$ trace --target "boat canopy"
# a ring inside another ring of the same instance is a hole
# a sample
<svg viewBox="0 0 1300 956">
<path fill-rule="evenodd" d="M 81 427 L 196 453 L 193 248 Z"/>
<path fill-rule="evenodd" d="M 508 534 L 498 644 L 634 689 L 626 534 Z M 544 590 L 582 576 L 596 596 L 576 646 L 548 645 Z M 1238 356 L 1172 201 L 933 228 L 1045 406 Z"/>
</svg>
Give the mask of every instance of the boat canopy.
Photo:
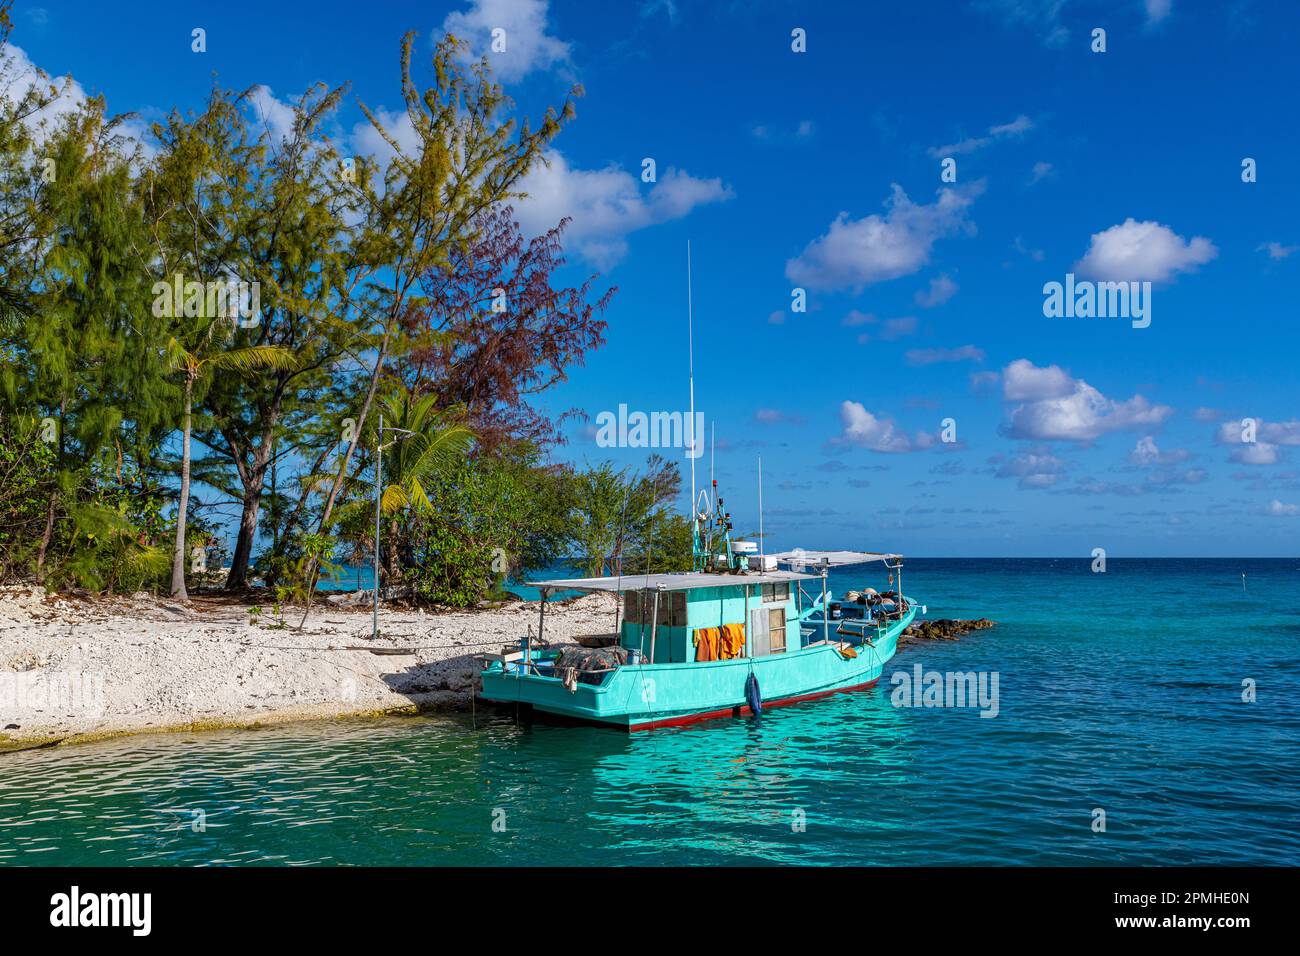
<svg viewBox="0 0 1300 956">
<path fill-rule="evenodd" d="M 557 590 L 620 592 L 645 590 L 686 591 L 704 588 L 733 587 L 749 584 L 783 583 L 811 579 L 816 576 L 796 572 L 776 570 L 763 573 L 715 573 L 693 572 L 686 573 L 628 574 L 618 577 L 604 577 L 529 581 L 529 585 L 544 591 Z"/>
<path fill-rule="evenodd" d="M 806 567 L 829 567 L 880 562 L 896 562 L 902 560 L 903 555 L 892 553 L 875 553 L 852 551 L 811 551 L 800 549 L 769 555 L 780 563 L 789 565 L 792 569 L 801 570 Z"/>
</svg>

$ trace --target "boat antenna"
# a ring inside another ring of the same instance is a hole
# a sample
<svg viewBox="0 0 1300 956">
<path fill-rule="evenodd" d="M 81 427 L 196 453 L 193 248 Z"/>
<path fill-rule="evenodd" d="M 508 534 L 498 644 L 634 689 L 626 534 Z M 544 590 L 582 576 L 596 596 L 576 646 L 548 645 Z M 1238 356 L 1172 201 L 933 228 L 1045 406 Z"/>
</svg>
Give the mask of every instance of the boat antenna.
<svg viewBox="0 0 1300 956">
<path fill-rule="evenodd" d="M 638 600 L 640 622 L 639 627 L 639 654 L 644 662 L 645 614 L 645 599 L 646 593 L 649 589 L 649 579 L 651 571 L 651 558 L 653 535 L 653 525 L 647 520 L 646 543 L 646 561 L 645 582 Z M 651 483 L 652 497 L 651 506 L 647 514 L 647 519 L 651 516 L 657 506 L 659 487 L 658 476 L 653 470 L 647 475 Z M 655 621 L 652 617 L 652 635 Z"/>
<path fill-rule="evenodd" d="M 689 382 L 689 421 L 690 447 L 688 453 L 690 459 L 692 520 L 695 520 L 697 508 L 695 462 L 697 437 L 695 433 L 695 408 L 693 362 L 693 317 L 691 283 L 691 254 L 690 239 L 686 242 L 687 260 L 687 294 L 688 316 L 688 360 Z"/>
<path fill-rule="evenodd" d="M 759 533 L 760 555 L 760 573 L 765 573 L 765 540 L 763 524 L 762 468 L 761 461 L 761 454 L 758 457 L 758 496 L 760 529 Z"/>
<path fill-rule="evenodd" d="M 634 474 L 633 482 L 628 485 L 623 504 L 620 522 L 620 529 L 617 541 L 617 581 L 615 594 L 616 600 L 616 609 L 614 633 L 616 638 L 619 638 L 620 622 L 620 614 L 622 605 L 621 594 L 621 587 L 623 556 L 624 539 L 626 524 L 626 512 L 629 498 L 636 479 Z"/>
</svg>

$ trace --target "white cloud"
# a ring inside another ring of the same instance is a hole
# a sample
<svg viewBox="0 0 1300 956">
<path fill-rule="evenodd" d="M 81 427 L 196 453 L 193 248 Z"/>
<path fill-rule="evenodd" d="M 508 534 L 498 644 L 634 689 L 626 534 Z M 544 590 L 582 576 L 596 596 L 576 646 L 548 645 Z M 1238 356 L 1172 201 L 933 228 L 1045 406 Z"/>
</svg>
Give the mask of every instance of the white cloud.
<svg viewBox="0 0 1300 956">
<path fill-rule="evenodd" d="M 787 424 L 796 425 L 801 424 L 805 421 L 801 416 L 787 413 L 771 408 L 759 408 L 754 415 L 755 421 L 764 424 Z"/>
<path fill-rule="evenodd" d="M 798 285 L 824 291 L 850 288 L 860 289 L 871 284 L 911 274 L 928 264 L 933 243 L 940 238 L 962 230 L 973 232 L 973 225 L 967 218 L 968 208 L 983 188 L 982 182 L 966 190 L 940 189 L 934 203 L 925 206 L 913 203 L 898 184 L 893 184 L 885 215 L 873 214 L 857 220 L 848 219 L 848 212 L 841 212 L 831 224 L 827 232 L 810 243 L 799 256 L 787 261 L 785 276 Z"/>
<path fill-rule="evenodd" d="M 1276 464 L 1279 459 L 1279 453 L 1276 445 L 1266 442 L 1242 443 L 1230 453 L 1229 459 L 1240 464 L 1255 465 L 1269 465 Z"/>
<path fill-rule="evenodd" d="M 949 363 L 967 361 L 982 362 L 985 357 L 984 351 L 972 345 L 966 345 L 954 348 L 911 349 L 904 356 L 910 365 L 926 365 L 940 363 Z"/>
<path fill-rule="evenodd" d="M 1295 516 L 1300 515 L 1300 505 L 1284 503 L 1274 498 L 1268 509 L 1268 513 L 1273 516 Z"/>
<path fill-rule="evenodd" d="M 1009 364 L 1003 373 L 1003 398 L 1008 401 L 1040 401 L 1046 399 L 1062 397 L 1071 393 L 1074 388 L 1073 379 L 1057 365 L 1039 368 L 1027 359 L 1018 359 Z"/>
<path fill-rule="evenodd" d="M 978 0 L 976 7 L 1000 19 L 1006 27 L 1024 26 L 1038 34 L 1045 45 L 1056 47 L 1063 45 L 1069 38 L 1069 31 L 1060 21 L 1060 13 L 1067 0 Z"/>
<path fill-rule="evenodd" d="M 421 148 L 421 139 L 405 109 L 392 113 L 381 107 L 371 111 L 374 116 L 407 156 L 418 156 Z M 386 167 L 394 157 L 394 150 L 370 121 L 366 119 L 354 125 L 350 139 L 352 148 L 357 155 L 372 156 L 382 166 Z"/>
<path fill-rule="evenodd" d="M 1053 174 L 1054 168 L 1052 163 L 1043 161 L 1035 163 L 1031 171 L 1031 177 L 1028 185 L 1034 185 Z"/>
<path fill-rule="evenodd" d="M 1192 271 L 1215 258 L 1219 251 L 1209 239 L 1200 236 L 1186 241 L 1170 228 L 1154 221 L 1138 222 L 1130 217 L 1123 223 L 1092 235 L 1089 249 L 1074 267 L 1075 272 L 1092 279 L 1104 281 L 1148 280 L 1158 282 L 1170 279 L 1175 273 Z"/>
<path fill-rule="evenodd" d="M 554 64 L 567 62 L 571 46 L 547 33 L 548 0 L 472 0 L 468 10 L 451 12 L 443 21 L 442 30 L 468 42 L 469 55 L 476 59 L 487 54 L 495 76 L 503 82 L 513 82 L 536 70 L 546 69 Z M 499 52 L 491 51 L 494 29 L 504 29 L 505 50 Z"/>
<path fill-rule="evenodd" d="M 1003 391 L 1006 402 L 1020 402 L 1009 414 L 1007 432 L 1012 438 L 1088 442 L 1113 431 L 1159 425 L 1174 412 L 1170 406 L 1153 405 L 1140 394 L 1122 402 L 1109 399 L 1085 381 L 1073 378 L 1056 365 L 1038 368 L 1026 359 L 1011 362 L 1003 371 Z"/>
<path fill-rule="evenodd" d="M 1161 454 L 1152 436 L 1143 436 L 1138 441 L 1134 450 L 1129 457 L 1133 463 L 1144 466 L 1157 463 Z"/>
<path fill-rule="evenodd" d="M 1148 435 L 1139 438 L 1134 449 L 1129 455 L 1130 462 L 1141 467 L 1159 466 L 1166 466 L 1186 460 L 1191 455 L 1184 449 L 1174 449 L 1163 453 L 1159 448 L 1153 436 Z"/>
<path fill-rule="evenodd" d="M 1245 433 L 1241 420 L 1223 422 L 1215 432 L 1216 443 L 1232 447 L 1228 460 L 1247 465 L 1273 465 L 1280 460 L 1279 446 L 1300 446 L 1300 420 L 1269 422 L 1262 419 L 1254 419 L 1255 425 L 1254 441 L 1242 441 Z"/>
<path fill-rule="evenodd" d="M 1286 446 L 1300 446 L 1300 420 L 1293 419 L 1281 422 L 1270 422 L 1260 418 L 1254 418 L 1256 438 Z M 1243 442 L 1244 427 L 1241 419 L 1222 423 L 1216 434 L 1216 440 L 1221 444 L 1235 445 Z"/>
<path fill-rule="evenodd" d="M 887 319 L 878 335 L 881 340 L 888 341 L 893 341 L 904 336 L 914 334 L 918 324 L 917 318 L 910 316 Z"/>
<path fill-rule="evenodd" d="M 79 111 L 89 98 L 80 83 L 70 77 L 52 78 L 32 62 L 23 49 L 8 42 L 0 50 L 0 99 L 19 101 L 34 89 L 40 88 L 46 91 L 58 91 L 58 96 L 39 111 L 22 121 L 36 142 L 40 143 L 55 131 L 66 117 Z M 121 139 L 121 151 L 128 154 L 138 147 L 146 158 L 152 157 L 157 151 L 148 138 L 147 124 L 135 118 L 128 118 L 118 125 L 116 132 Z"/>
<path fill-rule="evenodd" d="M 887 319 L 883 323 L 873 314 L 864 314 L 854 308 L 841 323 L 849 327 L 868 325 L 881 327 L 875 336 L 883 341 L 893 341 L 915 333 L 919 324 L 914 315 Z M 857 336 L 858 344 L 865 344 L 872 340 L 871 334 L 864 332 Z"/>
<path fill-rule="evenodd" d="M 1147 16 L 1147 25 L 1153 25 L 1163 20 L 1171 13 L 1172 7 L 1172 0 L 1144 0 L 1145 11 Z"/>
<path fill-rule="evenodd" d="M 1036 262 L 1040 262 L 1044 260 L 1045 256 L 1044 250 L 1030 247 L 1023 241 L 1022 237 L 1017 236 L 1013 243 L 1014 250 L 1019 254 L 1027 256 Z"/>
<path fill-rule="evenodd" d="M 643 18 L 651 17 L 660 10 L 664 12 L 670 23 L 675 25 L 678 21 L 679 13 L 675 0 L 644 0 L 640 12 Z"/>
<path fill-rule="evenodd" d="M 1010 457 L 998 456 L 989 460 L 997 466 L 995 473 L 997 477 L 1013 477 L 1018 479 L 1018 486 L 1023 489 L 1033 489 L 1049 487 L 1055 484 L 1063 477 L 1064 463 L 1057 457 L 1047 452 L 1018 454 Z"/>
<path fill-rule="evenodd" d="M 958 290 L 958 285 L 945 273 L 931 279 L 927 290 L 918 291 L 914 297 L 917 304 L 923 308 L 933 308 L 946 302 L 952 298 Z"/>
<path fill-rule="evenodd" d="M 565 234 L 566 242 L 599 268 L 608 269 L 622 259 L 627 251 L 626 235 L 639 229 L 685 216 L 699 206 L 731 199 L 735 193 L 718 178 L 700 179 L 671 167 L 644 193 L 639 178 L 614 165 L 592 171 L 573 168 L 559 152 L 552 150 L 545 153 L 546 164 L 538 162 L 521 181 L 518 188 L 528 196 L 514 202 L 516 216 L 526 236 L 540 235 L 566 217 L 573 219 Z"/>
<path fill-rule="evenodd" d="M 1288 246 L 1276 241 L 1265 243 L 1261 243 L 1255 251 L 1266 251 L 1270 259 L 1278 260 L 1286 258 L 1296 252 L 1298 247 L 1295 245 Z"/>
<path fill-rule="evenodd" d="M 294 120 L 294 109 L 292 105 L 276 98 L 270 88 L 265 85 L 257 85 L 250 93 L 249 102 L 258 124 L 271 134 L 272 140 L 276 143 L 292 135 Z"/>
<path fill-rule="evenodd" d="M 1149 485 L 1166 486 L 1181 484 L 1197 484 L 1205 480 L 1209 476 L 1204 469 L 1196 468 L 1182 470 L 1172 469 L 1163 469 L 1155 471 L 1148 475 L 1146 480 Z"/>
<path fill-rule="evenodd" d="M 990 144 L 999 139 L 1021 135 L 1035 128 L 1033 121 L 1025 115 L 1019 115 L 1010 122 L 989 127 L 986 136 L 968 138 L 954 143 L 929 148 L 930 155 L 939 158 L 971 153 Z"/>
<path fill-rule="evenodd" d="M 840 436 L 832 441 L 836 444 L 848 444 L 883 453 L 905 453 L 929 446 L 933 442 L 929 435 L 919 434 L 914 441 L 888 418 L 875 416 L 860 403 L 846 400 L 842 402 L 840 411 L 843 430 Z"/>
</svg>

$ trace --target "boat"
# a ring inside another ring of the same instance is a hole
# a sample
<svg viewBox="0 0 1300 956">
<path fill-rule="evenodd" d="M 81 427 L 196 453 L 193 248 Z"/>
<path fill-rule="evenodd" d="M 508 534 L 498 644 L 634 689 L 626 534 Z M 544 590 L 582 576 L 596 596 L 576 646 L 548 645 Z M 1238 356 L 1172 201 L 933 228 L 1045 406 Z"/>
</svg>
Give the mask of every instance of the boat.
<svg viewBox="0 0 1300 956">
<path fill-rule="evenodd" d="M 901 593 L 902 556 L 896 554 L 800 550 L 770 555 L 764 549 L 761 457 L 758 462 L 759 541 L 732 540 L 733 524 L 713 478 L 697 497 L 695 463 L 700 451 L 695 428 L 693 348 L 689 352 L 692 571 L 627 575 L 614 576 L 530 581 L 541 596 L 536 638 L 529 632 L 499 653 L 480 655 L 481 700 L 525 707 L 536 713 L 635 731 L 682 725 L 713 718 L 761 715 L 764 709 L 812 700 L 875 685 L 919 608 Z M 552 648 L 546 642 L 545 618 L 549 596 L 557 592 L 606 592 L 616 595 L 613 632 L 581 640 L 578 647 Z M 835 600 L 826 584 L 830 567 L 881 562 L 890 570 L 890 589 L 879 593 L 866 589 Z M 693 335 L 690 289 L 690 247 L 687 243 L 688 346 Z M 820 579 L 820 594 L 806 592 L 803 584 Z"/>
<path fill-rule="evenodd" d="M 677 726 L 708 719 L 761 714 L 764 710 L 872 687 L 895 652 L 898 638 L 922 608 L 901 594 L 902 555 L 846 551 L 797 551 L 767 556 L 755 542 L 731 540 L 731 520 L 718 499 L 715 508 L 697 509 L 693 522 L 694 568 L 687 572 L 529 581 L 541 594 L 536 636 L 530 633 L 497 654 L 482 655 L 480 699 L 493 703 L 522 705 L 539 714 L 636 731 Z M 613 632 L 601 642 L 585 641 L 586 647 L 548 647 L 545 626 L 548 595 L 559 592 L 605 592 L 618 595 Z M 877 593 L 868 588 L 835 598 L 826 587 L 830 567 L 881 562 L 900 578 L 899 587 Z M 820 588 L 810 593 L 804 585 L 820 581 Z"/>
</svg>

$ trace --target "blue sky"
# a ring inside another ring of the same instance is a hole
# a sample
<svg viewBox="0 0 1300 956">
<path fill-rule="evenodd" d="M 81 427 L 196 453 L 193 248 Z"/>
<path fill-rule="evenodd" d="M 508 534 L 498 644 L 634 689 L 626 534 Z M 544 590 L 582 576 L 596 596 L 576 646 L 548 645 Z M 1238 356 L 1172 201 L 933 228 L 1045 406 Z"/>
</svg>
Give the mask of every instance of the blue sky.
<svg viewBox="0 0 1300 956">
<path fill-rule="evenodd" d="M 550 167 L 534 172 L 519 218 L 532 230 L 570 214 L 571 281 L 593 272 L 620 288 L 608 313 L 608 343 L 546 398 L 552 410 L 686 410 L 685 241 L 693 242 L 697 407 L 718 430 L 717 476 L 740 531 L 757 528 L 756 461 L 763 456 L 765 522 L 772 546 L 884 548 L 919 555 L 1186 555 L 1294 555 L 1300 526 L 1300 409 L 1294 291 L 1300 268 L 1295 99 L 1298 7 L 1291 3 L 1166 0 L 996 0 L 894 4 L 634 2 L 596 5 L 556 0 L 479 0 L 453 3 L 310 4 L 305 16 L 279 4 L 57 3 L 17 6 L 12 52 L 145 119 L 200 106 L 214 74 L 228 87 L 263 84 L 266 121 L 313 82 L 353 83 L 333 135 L 357 152 L 375 150 L 356 97 L 400 126 L 396 52 L 403 31 L 418 30 L 422 52 L 448 26 L 485 52 L 493 26 L 506 29 L 506 50 L 492 59 L 520 111 L 534 115 L 581 82 L 576 120 L 557 139 Z M 1135 329 L 1128 318 L 1046 318 L 1043 287 L 1070 274 L 1096 281 L 1150 281 L 1151 326 Z M 646 450 L 598 447 L 591 424 L 573 423 L 558 459 L 643 464 Z M 207 52 L 191 52 L 192 28 L 206 29 Z M 1256 182 L 1242 182 L 1242 159 L 1256 160 Z M 1255 442 L 1241 442 L 1241 419 L 1255 420 Z M 643 159 L 654 158 L 657 182 L 642 182 Z M 808 311 L 792 312 L 793 289 L 804 289 Z M 957 442 L 941 441 L 942 420 L 954 420 Z M 806 30 L 806 53 L 791 50 L 794 29 Z M 1106 52 L 1092 52 L 1094 28 L 1106 30 Z M 940 179 L 945 158 L 956 160 L 956 182 Z"/>
</svg>

